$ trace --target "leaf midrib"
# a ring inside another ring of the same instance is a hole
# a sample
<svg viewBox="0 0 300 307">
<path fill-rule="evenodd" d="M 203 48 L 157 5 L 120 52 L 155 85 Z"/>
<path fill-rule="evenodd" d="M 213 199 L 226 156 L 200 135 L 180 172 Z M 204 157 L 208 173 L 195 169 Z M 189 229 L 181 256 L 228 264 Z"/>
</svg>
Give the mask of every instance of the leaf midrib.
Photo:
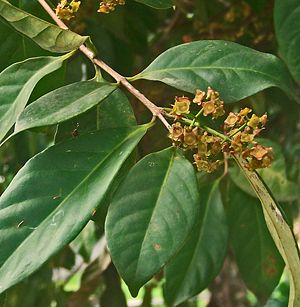
<svg viewBox="0 0 300 307">
<path fill-rule="evenodd" d="M 191 70 L 191 71 L 198 70 L 202 70 L 200 69 L 207 70 L 215 69 L 218 70 L 226 70 L 241 71 L 245 71 L 258 74 L 269 77 L 270 79 L 274 80 L 280 84 L 279 80 L 273 77 L 273 76 L 263 72 L 251 69 L 244 68 L 238 67 L 240 68 L 230 67 L 214 66 L 210 65 L 212 66 L 206 66 L 180 67 L 176 67 L 164 69 L 160 69 L 147 71 L 141 73 L 129 79 L 133 80 L 133 81 L 151 74 L 168 72 L 172 71 Z"/>
<path fill-rule="evenodd" d="M 127 135 L 127 137 L 120 143 L 110 152 L 105 156 L 103 160 L 96 165 L 88 174 L 88 175 L 83 178 L 78 185 L 76 185 L 74 189 L 66 196 L 60 204 L 56 207 L 54 211 L 39 223 L 36 227 L 36 229 L 31 232 L 29 236 L 27 236 L 25 240 L 23 240 L 9 257 L 5 260 L 0 268 L 0 270 L 2 269 L 5 264 L 10 258 L 14 257 L 14 254 L 17 253 L 20 248 L 29 240 L 30 240 L 32 234 L 36 232 L 43 224 L 47 223 L 48 220 L 52 220 L 53 214 L 54 216 L 56 212 L 60 211 L 66 201 L 75 193 L 76 193 L 87 180 L 94 175 L 94 174 L 104 162 L 110 158 L 115 152 L 120 147 L 134 135 L 138 133 L 142 128 L 144 126 L 142 126 Z M 116 173 L 114 177 L 115 177 L 117 173 Z"/>
<path fill-rule="evenodd" d="M 197 243 L 194 248 L 193 253 L 191 260 L 188 265 L 183 278 L 181 281 L 180 286 L 178 286 L 178 292 L 174 300 L 175 303 L 178 296 L 179 295 L 180 295 L 181 288 L 185 281 L 186 280 L 187 272 L 189 272 L 191 267 L 193 267 L 195 256 L 196 258 L 196 251 L 198 251 L 198 247 L 202 245 L 202 243 L 204 232 L 204 228 L 206 227 L 201 227 L 198 238 Z M 206 206 L 203 218 L 201 222 L 202 225 L 204 225 L 204 222 L 207 220 L 209 211 L 211 210 L 211 202 L 213 191 L 215 191 L 216 187 L 214 184 L 211 189 L 209 195 L 209 196 L 207 199 L 207 203 L 208 205 Z"/>
<path fill-rule="evenodd" d="M 56 111 L 45 117 L 39 121 L 37 125 L 32 126 L 31 124 L 26 125 L 22 125 L 22 121 L 24 121 L 24 115 L 22 118 L 21 115 L 16 123 L 16 127 L 14 133 L 18 132 L 18 133 L 24 130 L 31 128 L 38 127 L 46 125 L 54 125 L 62 122 L 66 120 L 63 120 L 57 121 L 54 123 L 45 123 L 42 121 L 54 115 L 60 113 L 61 109 L 60 109 Z M 99 91 L 101 87 L 99 85 L 99 87 L 92 91 L 80 97 L 74 101 L 68 104 L 64 105 L 63 110 L 64 109 L 75 104 L 83 99 L 86 99 Z M 105 99 L 114 92 L 117 88 L 118 87 L 114 87 L 114 89 L 105 95 L 103 96 L 105 97 L 101 99 L 101 101 Z M 99 103 L 99 101 L 89 108 L 89 109 Z M 18 126 L 18 120 L 21 124 L 21 129 L 19 128 L 20 124 Z M 73 116 L 75 116 L 82 113 L 82 111 L 79 112 L 81 113 L 77 113 Z M 104 84 L 102 85 L 106 86 L 109 84 Z M 34 102 L 29 106 L 33 106 Z M 26 111 L 26 110 L 27 109 L 23 110 Z M 86 81 L 89 82 L 91 81 Z"/>
<path fill-rule="evenodd" d="M 66 59 L 66 55 L 61 57 L 57 57 L 53 62 L 51 62 L 44 66 L 31 76 L 23 85 L 17 96 L 12 103 L 4 105 L 7 106 L 6 110 L 2 116 L 0 126 L 2 126 L 1 122 L 2 123 L 5 123 L 5 127 L 8 127 L 7 122 L 7 120 L 19 105 L 18 104 L 24 92 L 28 91 L 27 86 L 39 76 L 44 73 L 47 69 L 48 68 L 60 62 L 62 62 Z M 6 135 L 7 131 L 4 131 L 8 129 L 4 129 L 0 134 L 0 139 L 1 139 Z M 28 99 L 27 98 L 25 105 L 25 107 L 28 101 Z M 26 62 L 26 59 L 25 61 L 22 62 Z M 47 57 L 50 58 L 52 57 Z"/>
<path fill-rule="evenodd" d="M 154 208 L 153 208 L 149 221 L 147 225 L 148 225 L 139 250 L 140 251 L 138 256 L 137 263 L 134 275 L 134 280 L 136 280 L 138 271 L 139 271 L 139 266 L 140 262 L 141 252 L 145 243 L 146 237 L 148 236 L 148 232 L 149 226 L 153 218 L 154 214 L 157 209 L 157 205 L 158 203 L 164 187 L 165 185 L 171 170 L 172 165 L 173 166 L 175 158 L 176 153 L 177 152 L 173 151 L 169 164 L 163 179 L 162 182 L 161 186 L 158 193 Z"/>
</svg>

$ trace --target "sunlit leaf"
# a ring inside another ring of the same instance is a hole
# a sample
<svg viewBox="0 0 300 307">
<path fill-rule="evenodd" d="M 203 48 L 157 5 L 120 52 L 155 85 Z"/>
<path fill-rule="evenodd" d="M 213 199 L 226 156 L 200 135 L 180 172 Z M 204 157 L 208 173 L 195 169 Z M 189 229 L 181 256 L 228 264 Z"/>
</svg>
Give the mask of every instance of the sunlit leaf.
<svg viewBox="0 0 300 307">
<path fill-rule="evenodd" d="M 13 27 L 19 32 L 30 38 L 38 44 L 42 48 L 46 50 L 53 52 L 63 53 L 71 51 L 76 49 L 87 40 L 86 36 L 84 37 L 70 31 L 62 29 L 57 26 L 45 21 L 30 14 L 12 5 L 8 2 L 4 0 L 0 0 L 0 16 L 3 18 Z"/>
</svg>

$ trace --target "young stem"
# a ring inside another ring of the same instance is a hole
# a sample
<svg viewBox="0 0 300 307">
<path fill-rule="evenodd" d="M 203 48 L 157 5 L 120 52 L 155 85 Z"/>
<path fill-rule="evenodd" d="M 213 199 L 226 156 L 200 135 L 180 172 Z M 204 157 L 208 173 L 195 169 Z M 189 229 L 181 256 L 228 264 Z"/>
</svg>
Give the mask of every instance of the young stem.
<svg viewBox="0 0 300 307">
<path fill-rule="evenodd" d="M 158 107 L 128 82 L 126 78 L 114 70 L 104 62 L 101 59 L 95 58 L 95 54 L 88 48 L 84 45 L 79 46 L 79 50 L 95 64 L 101 68 L 114 78 L 117 82 L 121 84 L 133 95 L 149 109 L 154 116 L 159 118 L 160 120 L 166 127 L 169 131 L 172 128 L 163 115 L 161 109 Z M 47 4 L 45 0 L 37 0 L 45 10 L 47 12 L 60 28 L 67 30 L 69 29 L 62 20 L 60 20 L 51 7 Z"/>
<path fill-rule="evenodd" d="M 237 130 L 228 136 L 230 137 L 230 138 L 237 134 L 239 132 L 243 130 L 247 125 L 247 123 L 245 123 L 239 128 L 237 129 L 239 130 Z"/>
<path fill-rule="evenodd" d="M 227 141 L 232 142 L 232 140 L 227 136 L 207 126 L 201 126 L 199 122 L 195 120 L 196 115 L 192 120 L 186 118 L 182 118 L 178 120 L 181 122 L 187 124 L 191 127 L 198 127 L 203 129 L 211 134 L 220 138 L 224 141 Z M 177 118 L 175 116 L 170 114 L 166 113 L 166 116 L 173 118 Z"/>
<path fill-rule="evenodd" d="M 195 122 L 203 112 L 204 110 L 202 107 L 201 109 L 195 116 L 191 124 L 191 126 L 193 126 Z"/>
</svg>

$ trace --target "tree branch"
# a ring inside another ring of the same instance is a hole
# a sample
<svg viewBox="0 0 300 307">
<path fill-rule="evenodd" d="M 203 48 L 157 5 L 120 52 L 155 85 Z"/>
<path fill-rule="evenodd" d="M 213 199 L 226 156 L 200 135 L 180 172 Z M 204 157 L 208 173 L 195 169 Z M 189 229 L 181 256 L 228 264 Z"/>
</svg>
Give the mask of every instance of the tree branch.
<svg viewBox="0 0 300 307">
<path fill-rule="evenodd" d="M 100 67 L 115 79 L 118 83 L 122 84 L 125 88 L 148 108 L 154 116 L 159 118 L 169 131 L 171 129 L 170 125 L 163 115 L 163 113 L 161 109 L 153 103 L 138 90 L 129 83 L 126 78 L 114 70 L 100 59 L 96 58 L 93 52 L 83 44 L 79 48 L 80 51 L 96 65 Z M 63 21 L 58 18 L 58 17 L 52 9 L 46 2 L 45 0 L 37 0 L 40 4 L 56 23 L 60 28 L 67 30 L 69 29 Z"/>
</svg>

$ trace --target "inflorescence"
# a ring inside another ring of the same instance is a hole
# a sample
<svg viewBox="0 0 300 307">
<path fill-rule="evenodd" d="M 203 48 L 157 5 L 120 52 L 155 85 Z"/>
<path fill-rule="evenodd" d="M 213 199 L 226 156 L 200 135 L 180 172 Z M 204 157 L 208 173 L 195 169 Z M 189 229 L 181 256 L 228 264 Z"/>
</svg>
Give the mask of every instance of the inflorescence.
<svg viewBox="0 0 300 307">
<path fill-rule="evenodd" d="M 75 16 L 79 9 L 81 2 L 82 1 L 77 0 L 73 0 L 70 2 L 67 0 L 60 0 L 55 10 L 56 14 L 59 18 L 63 20 L 67 20 L 67 21 L 75 17 Z M 115 10 L 115 8 L 119 5 L 123 5 L 125 4 L 125 0 L 104 0 L 100 2 L 98 12 L 107 14 Z"/>
<path fill-rule="evenodd" d="M 220 98 L 219 93 L 210 88 L 205 92 L 197 89 L 194 99 L 192 100 L 187 97 L 175 97 L 175 102 L 172 109 L 166 109 L 166 115 L 174 119 L 169 136 L 173 140 L 173 145 L 184 149 L 193 151 L 194 162 L 199 171 L 204 171 L 209 173 L 215 171 L 222 162 L 222 153 L 242 156 L 245 160 L 247 168 L 251 170 L 268 167 L 270 166 L 273 158 L 272 148 L 258 144 L 255 139 L 265 128 L 267 120 L 267 115 L 258 116 L 252 112 L 250 108 L 245 108 L 237 112 L 230 112 L 223 123 L 223 133 L 219 132 L 200 123 L 203 117 L 210 117 L 216 119 L 225 115 L 224 107 L 224 103 Z"/>
</svg>

